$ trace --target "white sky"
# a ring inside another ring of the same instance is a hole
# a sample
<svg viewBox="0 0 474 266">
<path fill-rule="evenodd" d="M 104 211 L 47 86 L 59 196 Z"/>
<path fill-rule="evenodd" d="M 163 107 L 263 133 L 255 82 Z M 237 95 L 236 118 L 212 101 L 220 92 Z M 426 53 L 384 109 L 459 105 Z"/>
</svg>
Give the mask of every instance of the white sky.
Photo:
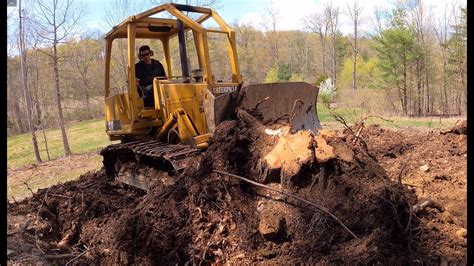
<svg viewBox="0 0 474 266">
<path fill-rule="evenodd" d="M 241 24 L 251 25 L 259 29 L 263 30 L 263 23 L 269 25 L 269 21 L 265 21 L 265 17 L 269 15 L 266 10 L 271 4 L 277 12 L 279 18 L 277 25 L 277 30 L 304 30 L 304 26 L 302 23 L 302 18 L 312 13 L 321 12 L 326 4 L 331 0 L 239 0 L 221 0 L 216 8 L 220 15 L 229 23 L 237 22 Z M 83 30 L 89 31 L 94 30 L 98 30 L 104 33 L 109 30 L 104 21 L 104 15 L 106 10 L 110 5 L 113 0 L 76 0 L 86 9 L 86 15 Z M 373 29 L 373 23 L 374 11 L 376 7 L 387 9 L 391 9 L 395 0 L 374 0 L 370 1 L 358 0 L 359 5 L 363 6 L 360 29 L 363 33 Z M 347 34 L 352 32 L 352 25 L 346 12 L 348 3 L 351 6 L 354 0 L 332 0 L 332 4 L 340 8 L 339 27 L 343 34 Z M 428 12 L 431 8 L 434 17 L 441 17 L 445 4 L 451 5 L 456 4 L 466 6 L 466 0 L 422 0 Z M 12 13 L 15 17 L 18 16 L 17 8 L 7 7 L 7 14 Z M 150 8 L 152 1 L 144 1 Z M 179 0 L 173 2 L 184 3 L 187 1 Z"/>
</svg>

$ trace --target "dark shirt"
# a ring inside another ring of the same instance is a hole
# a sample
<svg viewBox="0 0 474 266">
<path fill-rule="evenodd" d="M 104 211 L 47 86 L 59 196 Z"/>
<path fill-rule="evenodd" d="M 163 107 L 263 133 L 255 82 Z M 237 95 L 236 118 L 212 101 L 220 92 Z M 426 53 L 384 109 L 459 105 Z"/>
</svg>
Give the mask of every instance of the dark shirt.
<svg viewBox="0 0 474 266">
<path fill-rule="evenodd" d="M 152 62 L 151 64 L 147 64 L 142 60 L 135 64 L 135 71 L 136 77 L 137 79 L 138 77 L 140 86 L 144 87 L 153 84 L 153 81 L 154 77 L 165 77 L 166 75 L 163 65 L 157 60 L 151 58 Z"/>
</svg>

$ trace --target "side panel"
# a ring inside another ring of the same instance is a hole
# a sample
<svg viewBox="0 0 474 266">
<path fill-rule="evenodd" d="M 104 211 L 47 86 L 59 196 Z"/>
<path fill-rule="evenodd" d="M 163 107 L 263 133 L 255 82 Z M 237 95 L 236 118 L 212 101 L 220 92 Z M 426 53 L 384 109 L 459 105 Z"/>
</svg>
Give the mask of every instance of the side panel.
<svg viewBox="0 0 474 266">
<path fill-rule="evenodd" d="M 109 135 L 114 131 L 119 131 L 123 130 L 131 123 L 129 108 L 128 92 L 123 94 L 118 94 L 111 96 L 105 98 L 105 110 L 106 126 L 106 130 Z"/>
<path fill-rule="evenodd" d="M 204 112 L 203 101 L 203 94 L 208 85 L 205 84 L 180 83 L 176 84 L 160 84 L 164 99 L 165 107 L 168 115 L 179 108 L 183 108 L 190 117 L 199 134 L 203 134 L 208 133 Z"/>
</svg>

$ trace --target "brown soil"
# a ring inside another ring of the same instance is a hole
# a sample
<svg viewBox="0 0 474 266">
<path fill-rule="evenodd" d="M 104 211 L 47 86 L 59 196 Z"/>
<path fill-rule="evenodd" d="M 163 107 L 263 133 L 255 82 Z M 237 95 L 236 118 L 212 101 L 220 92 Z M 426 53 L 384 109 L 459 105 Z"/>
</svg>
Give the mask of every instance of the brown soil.
<svg viewBox="0 0 474 266">
<path fill-rule="evenodd" d="M 18 203 L 8 204 L 8 249 L 13 252 L 8 257 L 13 262 L 78 263 L 99 264 L 272 263 L 290 263 L 353 264 L 359 262 L 363 264 L 436 264 L 444 262 L 466 263 L 466 135 L 462 128 L 449 131 L 425 133 L 397 132 L 374 126 L 363 128 L 359 139 L 347 131 L 326 131 L 317 137 L 300 133 L 297 138 L 280 125 L 271 125 L 271 130 L 244 111 L 239 111 L 237 119 L 223 122 L 218 126 L 207 151 L 196 157 L 192 164 L 173 182 L 156 182 L 148 194 L 124 187 L 106 175 L 104 170 L 84 174 L 77 180 L 38 191 L 35 195 Z M 274 191 L 259 187 L 228 175 L 218 174 L 214 169 L 238 175 L 294 195 L 316 204 L 319 208 Z M 337 218 L 339 222 L 321 209 L 327 210 Z M 66 258 L 59 258 L 59 254 L 73 254 Z"/>
</svg>

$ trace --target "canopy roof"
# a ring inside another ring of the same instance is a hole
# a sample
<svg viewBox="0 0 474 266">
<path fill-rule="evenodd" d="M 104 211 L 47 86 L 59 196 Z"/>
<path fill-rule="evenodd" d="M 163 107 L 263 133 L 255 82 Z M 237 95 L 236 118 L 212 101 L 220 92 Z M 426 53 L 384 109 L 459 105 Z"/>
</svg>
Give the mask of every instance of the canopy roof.
<svg viewBox="0 0 474 266">
<path fill-rule="evenodd" d="M 231 31 L 227 24 L 222 20 L 214 10 L 207 8 L 184 5 L 173 3 L 168 3 L 156 7 L 136 15 L 129 17 L 115 27 L 105 35 L 106 40 L 107 38 L 127 38 L 127 27 L 129 23 L 135 23 L 135 38 L 142 38 L 159 39 L 170 38 L 178 34 L 178 30 L 177 23 L 178 19 L 183 22 L 185 31 L 191 29 L 201 32 L 204 28 L 201 24 L 212 16 L 224 31 Z M 151 17 L 157 14 L 165 11 L 173 16 L 177 19 Z M 182 12 L 190 12 L 201 13 L 202 15 L 196 19 L 193 19 Z"/>
</svg>

